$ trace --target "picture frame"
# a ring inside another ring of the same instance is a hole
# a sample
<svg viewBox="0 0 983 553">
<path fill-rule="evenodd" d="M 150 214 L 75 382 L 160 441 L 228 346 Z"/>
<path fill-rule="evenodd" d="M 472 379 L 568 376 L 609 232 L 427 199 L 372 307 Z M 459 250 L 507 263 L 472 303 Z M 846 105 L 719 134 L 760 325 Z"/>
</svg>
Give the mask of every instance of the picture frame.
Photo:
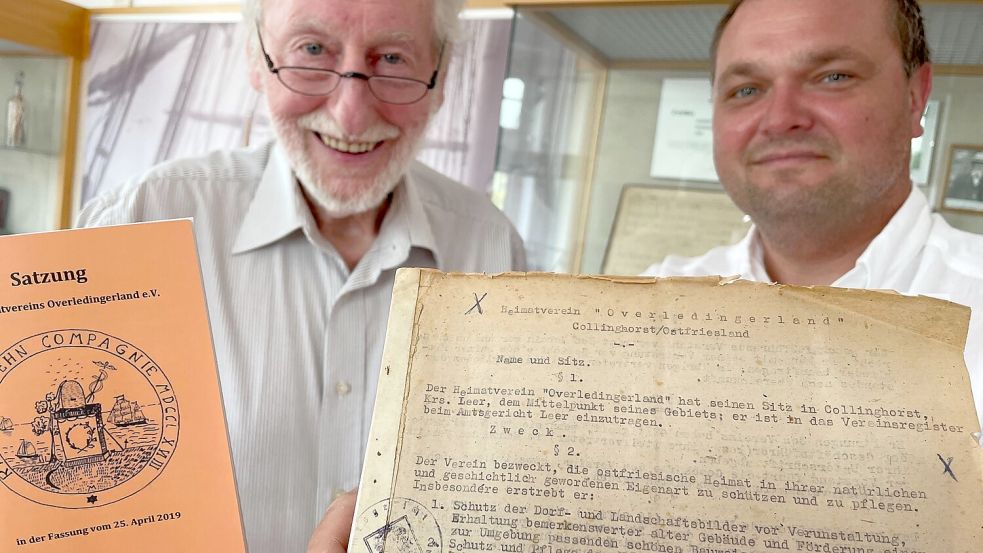
<svg viewBox="0 0 983 553">
<path fill-rule="evenodd" d="M 670 78 L 663 80 L 660 95 L 658 116 L 649 175 L 657 179 L 691 182 L 712 183 L 721 190 L 713 159 L 712 100 L 712 85 L 709 78 Z"/>
<path fill-rule="evenodd" d="M 722 190 L 706 190 L 663 184 L 628 184 L 623 185 L 619 202 L 603 259 L 601 273 L 608 275 L 637 275 L 669 255 L 697 256 L 714 247 L 735 243 L 745 236 L 750 226 L 750 220 L 739 210 Z"/>
<path fill-rule="evenodd" d="M 955 144 L 950 146 L 945 178 L 942 183 L 939 205 L 939 210 L 979 214 L 983 214 L 983 145 L 977 145 Z"/>
</svg>

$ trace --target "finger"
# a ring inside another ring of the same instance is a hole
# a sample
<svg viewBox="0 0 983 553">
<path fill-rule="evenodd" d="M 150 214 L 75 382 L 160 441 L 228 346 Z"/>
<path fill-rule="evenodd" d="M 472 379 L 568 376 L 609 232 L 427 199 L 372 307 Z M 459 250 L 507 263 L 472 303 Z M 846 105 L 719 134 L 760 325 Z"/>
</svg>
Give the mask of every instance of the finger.
<svg viewBox="0 0 983 553">
<path fill-rule="evenodd" d="M 346 552 L 354 516 L 356 497 L 356 490 L 352 490 L 340 496 L 332 502 L 321 521 L 315 529 L 308 545 L 307 553 L 342 553 Z"/>
</svg>

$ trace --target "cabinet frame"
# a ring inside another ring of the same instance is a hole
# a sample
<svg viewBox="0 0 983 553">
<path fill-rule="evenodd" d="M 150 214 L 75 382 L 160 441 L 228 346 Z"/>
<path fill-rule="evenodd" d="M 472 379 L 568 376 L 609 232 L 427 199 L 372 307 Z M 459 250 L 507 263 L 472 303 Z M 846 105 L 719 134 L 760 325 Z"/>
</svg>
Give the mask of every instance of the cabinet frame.
<svg viewBox="0 0 983 553">
<path fill-rule="evenodd" d="M 58 0 L 0 0 L 0 38 L 28 46 L 49 54 L 56 54 L 67 58 L 68 90 L 65 96 L 59 167 L 59 191 L 55 209 L 59 228 L 68 228 L 71 224 L 73 193 L 77 152 L 78 123 L 81 106 L 81 82 L 82 64 L 89 52 L 89 10 Z"/>
</svg>

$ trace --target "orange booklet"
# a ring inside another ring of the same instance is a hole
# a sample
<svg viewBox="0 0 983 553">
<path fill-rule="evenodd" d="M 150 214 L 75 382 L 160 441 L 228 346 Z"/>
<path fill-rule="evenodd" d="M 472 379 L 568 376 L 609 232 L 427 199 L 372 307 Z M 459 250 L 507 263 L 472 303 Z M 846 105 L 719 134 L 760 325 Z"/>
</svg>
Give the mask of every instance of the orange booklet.
<svg viewBox="0 0 983 553">
<path fill-rule="evenodd" d="M 245 547 L 218 378 L 191 221 L 181 220 L 4 237 L 0 238 L 0 508 L 0 552 L 241 552 Z"/>
</svg>

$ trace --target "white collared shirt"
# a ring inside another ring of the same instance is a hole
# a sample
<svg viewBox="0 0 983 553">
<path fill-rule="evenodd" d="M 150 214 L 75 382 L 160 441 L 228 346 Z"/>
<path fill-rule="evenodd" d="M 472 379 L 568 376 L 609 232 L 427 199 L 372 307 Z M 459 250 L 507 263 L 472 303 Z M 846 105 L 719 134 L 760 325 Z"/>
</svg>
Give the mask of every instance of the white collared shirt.
<svg viewBox="0 0 983 553">
<path fill-rule="evenodd" d="M 321 237 L 281 147 L 270 143 L 250 150 L 220 151 L 201 158 L 165 163 L 118 190 L 92 201 L 80 216 L 80 225 L 95 226 L 193 216 L 231 441 L 246 534 L 250 553 L 303 551 L 315 525 L 335 493 L 357 486 L 371 417 L 395 271 L 401 265 L 467 272 L 499 272 L 525 269 L 525 255 L 520 239 L 506 218 L 482 196 L 416 163 L 397 188 L 375 243 L 351 272 L 331 245 Z"/>
<path fill-rule="evenodd" d="M 920 190 L 914 187 L 907 200 L 859 258 L 853 268 L 834 282 L 831 286 L 865 289 L 887 289 L 910 295 L 922 295 L 942 299 L 969 306 L 972 311 L 965 355 L 978 415 L 983 426 L 983 237 L 951 228 L 940 215 L 931 213 L 926 198 Z M 756 228 L 752 227 L 743 240 L 733 245 L 714 248 L 702 256 L 691 258 L 669 256 L 648 268 L 645 274 L 652 276 L 682 276 L 737 275 L 745 279 L 763 282 L 773 282 L 764 267 L 762 246 Z"/>
</svg>

